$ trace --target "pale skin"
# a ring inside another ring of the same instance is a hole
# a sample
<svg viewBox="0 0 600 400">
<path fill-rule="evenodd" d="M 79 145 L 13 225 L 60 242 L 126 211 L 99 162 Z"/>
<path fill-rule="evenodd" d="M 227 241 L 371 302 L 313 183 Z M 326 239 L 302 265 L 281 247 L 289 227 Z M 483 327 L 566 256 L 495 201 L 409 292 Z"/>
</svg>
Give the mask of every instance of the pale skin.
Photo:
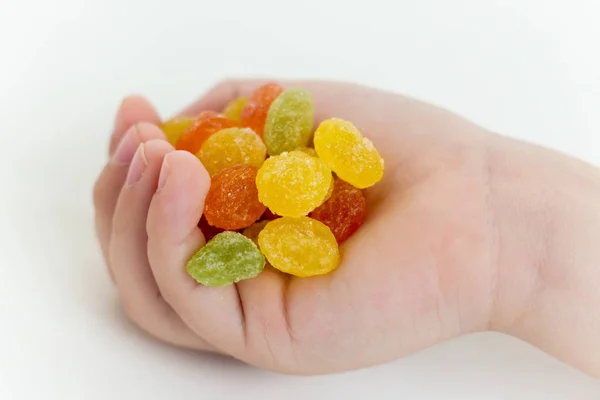
<svg viewBox="0 0 600 400">
<path fill-rule="evenodd" d="M 591 166 L 559 153 L 492 133 L 443 109 L 395 94 L 341 82 L 281 82 L 285 87 L 302 86 L 314 93 L 317 122 L 333 116 L 351 121 L 372 140 L 385 160 L 385 179 L 366 191 L 369 213 L 362 228 L 342 246 L 343 262 L 333 274 L 310 278 L 292 278 L 267 269 L 259 277 L 226 287 L 211 288 L 199 285 L 184 272 L 185 261 L 206 242 L 197 226 L 211 178 L 194 155 L 173 149 L 157 126 L 161 119 L 149 102 L 138 96 L 127 97 L 120 106 L 110 144 L 110 158 L 97 181 L 94 193 L 97 234 L 108 268 L 128 317 L 152 336 L 177 346 L 222 353 L 264 369 L 291 374 L 324 374 L 356 369 L 387 362 L 455 337 L 473 332 L 493 330 L 520 338 L 587 373 L 600 378 L 600 247 L 595 243 L 600 235 L 600 172 Z M 203 110 L 220 111 L 234 97 L 250 94 L 262 81 L 228 81 L 217 86 L 181 114 L 194 115 Z"/>
</svg>

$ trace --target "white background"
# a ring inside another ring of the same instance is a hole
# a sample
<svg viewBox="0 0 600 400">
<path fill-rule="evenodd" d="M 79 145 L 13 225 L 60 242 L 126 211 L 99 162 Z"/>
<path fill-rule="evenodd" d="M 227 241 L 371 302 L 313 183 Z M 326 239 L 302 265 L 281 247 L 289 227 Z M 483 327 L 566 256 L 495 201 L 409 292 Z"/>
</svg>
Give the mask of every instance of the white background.
<svg viewBox="0 0 600 400">
<path fill-rule="evenodd" d="M 92 228 L 91 187 L 105 157 L 107 141 L 116 109 L 123 95 L 134 92 L 149 96 L 164 116 L 176 111 L 223 77 L 250 75 L 351 80 L 409 94 L 445 106 L 495 131 L 547 145 L 600 164 L 600 150 L 597 137 L 600 131 L 600 2 L 592 0 L 500 0 L 442 1 L 424 0 L 264 1 L 55 0 L 51 1 L 0 0 L 0 399 L 232 399 L 236 398 L 269 399 L 365 398 L 375 391 L 377 399 L 600 399 L 600 383 L 515 340 L 490 334 L 467 337 L 441 345 L 388 365 L 340 375 L 311 378 L 286 377 L 258 370 L 231 361 L 174 349 L 147 338 L 128 323 L 120 312 L 103 266 Z"/>
</svg>

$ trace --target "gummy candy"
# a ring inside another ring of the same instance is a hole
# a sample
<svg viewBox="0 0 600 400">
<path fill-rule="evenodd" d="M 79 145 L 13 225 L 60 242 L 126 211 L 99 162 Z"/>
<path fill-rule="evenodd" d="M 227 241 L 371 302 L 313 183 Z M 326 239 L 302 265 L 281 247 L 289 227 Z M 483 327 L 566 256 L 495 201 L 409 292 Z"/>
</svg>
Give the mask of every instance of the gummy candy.
<svg viewBox="0 0 600 400">
<path fill-rule="evenodd" d="M 198 224 L 198 227 L 202 232 L 206 241 L 208 241 L 218 234 L 224 231 L 225 230 L 211 225 L 207 223 L 206 217 L 203 215 L 200 220 Z"/>
<path fill-rule="evenodd" d="M 265 258 L 253 241 L 238 232 L 225 231 L 217 235 L 209 241 L 189 259 L 186 265 L 186 272 L 199 283 L 206 286 L 223 286 L 231 284 L 258 276 L 265 266 Z"/>
<path fill-rule="evenodd" d="M 293 218 L 283 217 L 269 222 L 259 234 L 258 239 L 259 246 L 269 263 L 275 268 L 285 273 L 301 277 L 305 277 L 326 274 L 337 268 L 340 261 L 340 255 L 338 245 L 334 236 L 329 228 L 321 222 L 308 217 Z"/>
<path fill-rule="evenodd" d="M 342 243 L 350 237 L 363 223 L 366 215 L 366 201 L 361 190 L 338 178 L 335 178 L 333 192 L 330 198 L 312 212 L 310 217 L 322 222 L 329 227 L 337 240 L 338 244 Z"/>
<path fill-rule="evenodd" d="M 212 177 L 210 188 L 205 199 L 204 215 L 209 225 L 228 230 L 235 230 L 245 228 L 249 226 L 260 218 L 266 210 L 266 206 L 259 202 L 256 184 L 257 167 L 242 164 L 224 169 Z"/>
<path fill-rule="evenodd" d="M 246 105 L 249 99 L 248 97 L 238 97 L 230 102 L 223 111 L 224 115 L 232 120 L 236 121 L 240 121 L 241 112 Z"/>
<path fill-rule="evenodd" d="M 192 117 L 176 116 L 166 121 L 160 125 L 161 130 L 165 133 L 167 139 L 171 145 L 175 146 L 179 138 L 193 123 L 196 119 Z"/>
<path fill-rule="evenodd" d="M 318 158 L 312 157 L 300 151 L 292 151 L 268 158 L 259 170 L 256 180 L 260 202 L 264 204 L 273 212 L 281 216 L 296 217 L 305 216 L 324 202 L 331 186 L 332 174 L 323 161 Z"/>
<path fill-rule="evenodd" d="M 175 146 L 177 150 L 185 150 L 195 154 L 199 151 L 203 143 L 213 134 L 223 129 L 239 126 L 239 123 L 228 118 L 221 114 L 211 111 L 203 111 L 192 124 L 179 138 Z"/>
<path fill-rule="evenodd" d="M 212 135 L 205 141 L 197 155 L 211 176 L 226 168 L 239 164 L 246 164 L 254 166 L 258 168 L 262 165 L 266 157 L 266 148 L 260 137 L 248 128 L 228 128 L 220 131 Z"/>
<path fill-rule="evenodd" d="M 319 157 L 336 173 L 338 177 L 358 188 L 363 189 L 373 185 L 383 178 L 384 162 L 370 140 L 364 138 L 360 132 L 352 123 L 336 118 L 323 121 L 314 133 L 314 146 Z"/>
<path fill-rule="evenodd" d="M 269 109 L 264 127 L 264 140 L 268 150 L 269 155 L 277 155 L 287 151 L 291 151 L 307 145 L 310 141 L 314 122 L 314 106 L 311 93 L 304 89 L 291 89 L 285 91 L 274 100 Z"/>
<path fill-rule="evenodd" d="M 258 135 L 262 137 L 266 118 L 270 107 L 273 102 L 284 90 L 280 85 L 274 82 L 270 82 L 259 87 L 254 91 L 246 105 L 241 112 L 240 119 L 242 126 L 252 128 Z"/>
</svg>

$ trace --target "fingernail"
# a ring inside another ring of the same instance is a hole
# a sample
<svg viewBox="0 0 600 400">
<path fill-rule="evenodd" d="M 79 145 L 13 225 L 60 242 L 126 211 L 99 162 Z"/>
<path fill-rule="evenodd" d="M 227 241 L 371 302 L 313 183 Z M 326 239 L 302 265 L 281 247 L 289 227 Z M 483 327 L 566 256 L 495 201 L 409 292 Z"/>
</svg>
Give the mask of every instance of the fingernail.
<svg viewBox="0 0 600 400">
<path fill-rule="evenodd" d="M 133 158 L 133 160 L 129 168 L 128 174 L 126 179 L 126 183 L 128 186 L 132 186 L 136 184 L 141 178 L 147 166 L 147 162 L 144 150 L 144 143 L 140 144 Z"/>
<path fill-rule="evenodd" d="M 134 125 L 127 131 L 118 146 L 113 157 L 113 161 L 118 164 L 126 165 L 130 164 L 133 158 L 140 143 L 137 133 L 137 127 L 138 126 Z"/>
<path fill-rule="evenodd" d="M 158 182 L 157 191 L 161 190 L 164 186 L 170 172 L 169 169 L 168 162 L 167 157 L 168 159 L 168 153 L 164 158 L 161 168 Z"/>
</svg>

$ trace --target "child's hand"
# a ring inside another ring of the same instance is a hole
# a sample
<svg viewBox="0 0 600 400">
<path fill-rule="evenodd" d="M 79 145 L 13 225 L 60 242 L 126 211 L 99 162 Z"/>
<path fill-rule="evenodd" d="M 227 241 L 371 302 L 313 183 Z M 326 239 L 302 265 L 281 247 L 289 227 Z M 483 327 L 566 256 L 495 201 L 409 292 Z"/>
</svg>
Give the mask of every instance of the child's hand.
<svg viewBox="0 0 600 400">
<path fill-rule="evenodd" d="M 585 238 L 597 237 L 600 225 L 598 173 L 590 167 L 546 150 L 496 136 L 439 108 L 387 92 L 342 83 L 284 82 L 284 86 L 304 86 L 314 94 L 317 121 L 334 116 L 352 121 L 376 145 L 385 161 L 385 178 L 366 193 L 370 211 L 364 226 L 342 246 L 343 262 L 331 275 L 300 279 L 266 269 L 259 277 L 228 287 L 215 288 L 198 285 L 183 269 L 187 260 L 205 241 L 197 226 L 210 180 L 200 161 L 191 154 L 174 150 L 156 126 L 160 119 L 150 104 L 138 97 L 128 98 L 120 107 L 111 144 L 111 159 L 98 179 L 95 190 L 98 237 L 128 317 L 152 335 L 176 345 L 225 353 L 260 367 L 288 373 L 316 374 L 354 369 L 391 360 L 450 338 L 475 331 L 495 329 L 519 336 L 589 372 L 600 375 L 600 353 L 588 352 L 600 332 L 600 291 L 593 288 L 600 283 L 594 246 L 586 246 Z M 220 110 L 233 97 L 249 94 L 261 82 L 230 82 L 217 87 L 183 113 L 193 115 L 204 109 Z"/>
</svg>

